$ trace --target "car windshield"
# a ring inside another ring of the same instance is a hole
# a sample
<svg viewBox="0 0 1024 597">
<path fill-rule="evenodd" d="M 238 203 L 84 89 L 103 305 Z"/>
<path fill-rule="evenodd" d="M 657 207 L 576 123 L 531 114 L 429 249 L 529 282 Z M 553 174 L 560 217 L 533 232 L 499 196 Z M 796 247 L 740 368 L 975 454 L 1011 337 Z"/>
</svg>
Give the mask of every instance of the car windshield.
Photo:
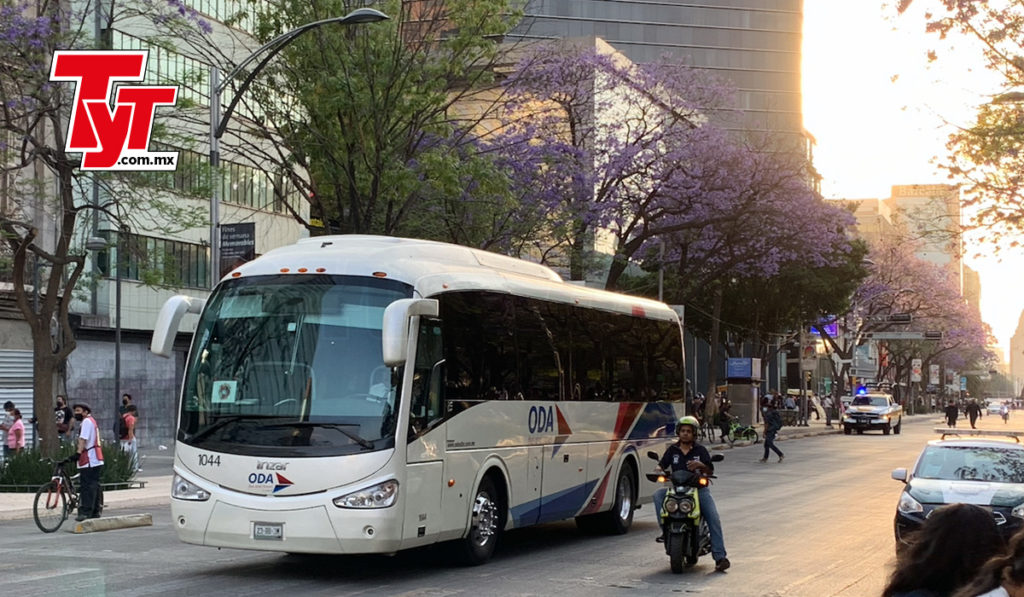
<svg viewBox="0 0 1024 597">
<path fill-rule="evenodd" d="M 317 275 L 280 275 L 231 280 L 221 285 L 209 301 L 196 333 L 183 392 L 178 440 L 190 445 L 218 451 L 269 456 L 331 455 L 392 447 L 396 422 L 398 371 L 385 366 L 382 359 L 381 330 L 384 309 L 393 301 L 412 295 L 410 286 L 388 279 Z"/>
<path fill-rule="evenodd" d="M 852 404 L 856 406 L 881 406 L 883 407 L 888 405 L 888 400 L 884 397 L 860 396 L 853 399 Z"/>
<path fill-rule="evenodd" d="M 920 459 L 916 472 L 917 477 L 930 479 L 953 480 L 971 480 L 1006 483 L 1024 483 L 1024 450 L 991 447 L 938 446 L 929 446 L 925 450 Z"/>
</svg>

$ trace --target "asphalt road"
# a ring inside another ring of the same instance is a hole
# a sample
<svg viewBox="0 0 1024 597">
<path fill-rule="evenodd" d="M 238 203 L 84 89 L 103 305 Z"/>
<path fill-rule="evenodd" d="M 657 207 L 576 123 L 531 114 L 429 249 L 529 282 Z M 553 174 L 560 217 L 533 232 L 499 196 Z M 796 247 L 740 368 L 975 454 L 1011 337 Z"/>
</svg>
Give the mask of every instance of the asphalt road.
<svg viewBox="0 0 1024 597">
<path fill-rule="evenodd" d="M 910 466 L 939 419 L 918 417 L 898 436 L 876 434 L 809 437 L 780 443 L 786 462 L 759 464 L 760 446 L 728 450 L 713 491 L 725 522 L 726 541 L 733 567 L 725 574 L 714 572 L 712 559 L 704 557 L 694 570 L 673 576 L 663 551 L 654 541 L 656 526 L 649 504 L 638 512 L 632 532 L 616 538 L 581 535 L 571 521 L 508 532 L 495 558 L 485 566 L 466 568 L 450 565 L 444 545 L 410 551 L 391 557 L 294 556 L 188 546 L 177 541 L 167 508 L 150 509 L 154 526 L 82 535 L 39 533 L 31 520 L 4 523 L 0 535 L 0 577 L 9 593 L 23 595 L 247 595 L 258 594 L 313 595 L 420 595 L 571 596 L 696 594 L 737 597 L 814 597 L 879 595 L 893 563 L 892 517 L 901 484 L 888 478 L 893 467 Z"/>
</svg>

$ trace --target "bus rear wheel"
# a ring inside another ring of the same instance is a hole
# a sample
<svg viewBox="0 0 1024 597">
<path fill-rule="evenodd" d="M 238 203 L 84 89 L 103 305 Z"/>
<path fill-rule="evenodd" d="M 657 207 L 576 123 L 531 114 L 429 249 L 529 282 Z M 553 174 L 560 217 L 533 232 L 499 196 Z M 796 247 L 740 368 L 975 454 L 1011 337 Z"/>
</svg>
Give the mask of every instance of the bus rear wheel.
<svg viewBox="0 0 1024 597">
<path fill-rule="evenodd" d="M 594 531 L 610 535 L 619 535 L 627 533 L 631 526 L 636 505 L 637 492 L 632 464 L 624 464 L 621 468 L 616 486 L 615 500 L 610 510 L 602 513 L 587 516 L 577 517 L 577 526 L 585 531 Z"/>
<path fill-rule="evenodd" d="M 485 477 L 478 488 L 472 506 L 470 527 L 466 536 L 461 540 L 460 559 L 465 565 L 479 565 L 489 560 L 495 551 L 504 518 L 504 506 L 502 497 L 498 493 L 490 477 Z"/>
</svg>

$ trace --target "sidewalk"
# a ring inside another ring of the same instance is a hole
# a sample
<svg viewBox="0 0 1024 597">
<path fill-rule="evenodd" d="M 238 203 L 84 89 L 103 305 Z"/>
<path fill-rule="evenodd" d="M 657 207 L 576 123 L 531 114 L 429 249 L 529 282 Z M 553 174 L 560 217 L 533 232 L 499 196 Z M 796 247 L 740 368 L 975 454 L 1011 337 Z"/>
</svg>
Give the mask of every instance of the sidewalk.
<svg viewBox="0 0 1024 597">
<path fill-rule="evenodd" d="M 144 483 L 144 487 L 104 492 L 105 515 L 115 515 L 126 509 L 168 506 L 170 501 L 170 489 L 173 476 L 173 452 L 166 448 L 161 450 L 158 447 L 140 450 L 142 468 L 134 480 Z M 35 493 L 12 493 L 0 492 L 0 521 L 24 519 L 31 519 Z"/>
<path fill-rule="evenodd" d="M 842 434 L 843 430 L 842 425 L 838 420 L 833 419 L 832 429 L 827 427 L 825 419 L 816 420 L 812 415 L 807 426 L 783 426 L 776 438 L 776 442 L 814 436 L 834 434 Z M 904 415 L 902 424 L 909 424 L 926 423 L 937 424 L 941 422 L 941 414 L 934 413 L 915 415 Z M 720 441 L 716 436 L 716 440 L 705 442 L 705 446 L 710 450 L 725 450 L 734 447 L 741 447 L 753 445 L 751 441 L 738 441 L 731 445 Z M 759 423 L 755 425 L 759 437 L 759 442 L 763 442 L 763 423 Z"/>
</svg>

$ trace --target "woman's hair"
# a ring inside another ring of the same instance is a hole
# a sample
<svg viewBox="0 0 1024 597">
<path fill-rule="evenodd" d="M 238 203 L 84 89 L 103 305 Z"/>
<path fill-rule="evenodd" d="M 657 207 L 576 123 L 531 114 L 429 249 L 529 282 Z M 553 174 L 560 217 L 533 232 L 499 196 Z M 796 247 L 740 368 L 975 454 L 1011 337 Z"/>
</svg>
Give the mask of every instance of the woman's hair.
<svg viewBox="0 0 1024 597">
<path fill-rule="evenodd" d="M 16 408 L 13 411 L 13 415 L 15 419 L 19 419 L 22 418 L 22 414 L 20 410 Z"/>
<path fill-rule="evenodd" d="M 898 556 L 896 566 L 881 597 L 888 597 L 917 589 L 927 589 L 939 595 L 950 595 L 971 580 L 989 558 L 1003 551 L 1004 545 L 991 514 L 979 506 L 968 504 L 952 504 L 934 510 L 916 533 L 912 536 L 910 544 Z"/>
<path fill-rule="evenodd" d="M 1024 530 L 1017 532 L 1010 540 L 1008 549 L 1005 554 L 995 555 L 984 564 L 980 571 L 969 584 L 956 593 L 956 597 L 973 597 L 993 590 L 1001 585 L 1006 574 L 1007 580 L 1019 585 L 1024 585 Z"/>
</svg>

